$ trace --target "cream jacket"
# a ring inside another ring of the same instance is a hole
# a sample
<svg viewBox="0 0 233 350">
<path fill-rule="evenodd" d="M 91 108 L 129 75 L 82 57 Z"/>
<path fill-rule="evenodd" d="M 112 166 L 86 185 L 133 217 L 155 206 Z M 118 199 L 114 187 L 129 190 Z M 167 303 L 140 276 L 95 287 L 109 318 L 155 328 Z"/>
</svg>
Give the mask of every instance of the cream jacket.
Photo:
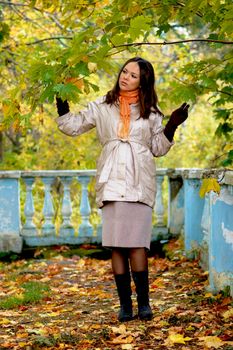
<svg viewBox="0 0 233 350">
<path fill-rule="evenodd" d="M 119 119 L 119 107 L 115 105 L 109 105 L 104 102 L 104 96 L 93 102 L 89 103 L 86 109 L 77 114 L 70 112 L 62 116 L 57 118 L 58 128 L 67 135 L 72 136 L 77 136 L 95 127 L 99 141 L 103 147 L 102 152 L 97 162 L 96 185 L 96 200 L 99 207 L 103 207 L 103 201 L 123 201 L 142 202 L 152 207 L 154 206 L 156 191 L 156 171 L 154 157 L 164 156 L 169 150 L 173 143 L 168 141 L 163 132 L 162 117 L 159 113 L 151 113 L 149 119 L 140 118 L 138 103 L 131 105 L 131 115 L 129 139 L 118 139 L 117 134 Z"/>
</svg>

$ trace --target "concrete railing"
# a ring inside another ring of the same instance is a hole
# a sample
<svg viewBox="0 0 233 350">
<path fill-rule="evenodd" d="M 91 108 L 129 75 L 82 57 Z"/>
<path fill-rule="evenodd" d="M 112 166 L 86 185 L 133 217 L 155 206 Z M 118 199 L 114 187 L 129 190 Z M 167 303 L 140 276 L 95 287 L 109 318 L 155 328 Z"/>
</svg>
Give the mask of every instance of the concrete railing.
<svg viewBox="0 0 233 350">
<path fill-rule="evenodd" d="M 95 205 L 94 180 L 95 170 L 69 171 L 0 171 L 0 252 L 21 252 L 23 244 L 30 246 L 41 246 L 65 244 L 101 243 L 101 210 L 97 209 Z M 210 291 L 217 291 L 229 286 L 233 295 L 233 171 L 222 169 L 157 169 L 157 193 L 154 211 L 152 241 L 163 240 L 183 233 L 185 248 L 185 254 L 190 258 L 200 256 L 201 267 L 209 271 Z M 215 178 L 221 186 L 220 194 L 210 191 L 202 199 L 199 193 L 203 178 Z"/>
<path fill-rule="evenodd" d="M 102 229 L 101 218 L 101 210 L 96 208 L 95 201 L 95 196 L 93 182 L 96 171 L 92 170 L 68 171 L 0 171 L 0 251 L 9 251 L 20 252 L 23 244 L 30 246 L 41 246 L 61 244 L 101 243 L 101 233 Z M 156 204 L 154 208 L 154 222 L 153 233 L 152 240 L 168 237 L 168 230 L 164 216 L 165 212 L 163 201 L 162 185 L 166 174 L 166 170 L 160 169 L 157 174 L 157 193 Z"/>
</svg>

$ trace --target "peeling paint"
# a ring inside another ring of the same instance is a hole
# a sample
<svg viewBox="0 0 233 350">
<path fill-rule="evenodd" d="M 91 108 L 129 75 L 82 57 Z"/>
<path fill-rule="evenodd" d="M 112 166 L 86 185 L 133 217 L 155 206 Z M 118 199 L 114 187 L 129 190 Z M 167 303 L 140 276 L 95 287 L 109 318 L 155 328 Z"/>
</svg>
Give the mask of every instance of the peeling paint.
<svg viewBox="0 0 233 350">
<path fill-rule="evenodd" d="M 215 269 L 211 268 L 209 271 L 209 279 L 210 281 L 209 290 L 215 293 L 216 293 L 220 290 L 222 290 L 226 287 L 229 286 L 230 288 L 230 293 L 232 297 L 233 295 L 233 274 L 225 272 L 226 273 L 218 273 Z"/>
<path fill-rule="evenodd" d="M 233 197 L 229 190 L 227 186 L 223 186 L 222 185 L 220 194 L 219 196 L 215 194 L 215 197 L 213 194 L 212 198 L 214 205 L 216 202 L 217 201 L 222 201 L 227 204 L 229 205 L 233 205 Z"/>
<path fill-rule="evenodd" d="M 5 232 L 3 233 L 4 234 L 0 233 L 0 252 L 10 252 L 21 253 L 22 249 L 23 241 L 22 237 L 21 237 L 13 232 Z"/>
<path fill-rule="evenodd" d="M 222 222 L 221 226 L 222 228 L 223 236 L 226 242 L 227 243 L 232 245 L 232 251 L 233 249 L 233 231 L 229 230 L 225 227 L 224 226 L 224 222 Z"/>
</svg>

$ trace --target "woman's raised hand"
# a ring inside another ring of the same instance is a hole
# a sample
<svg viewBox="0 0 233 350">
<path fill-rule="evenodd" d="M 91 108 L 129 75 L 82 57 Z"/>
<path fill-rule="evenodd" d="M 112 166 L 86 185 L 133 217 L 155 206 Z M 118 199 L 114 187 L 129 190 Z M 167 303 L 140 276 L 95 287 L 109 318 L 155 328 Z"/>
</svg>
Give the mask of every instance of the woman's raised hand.
<svg viewBox="0 0 233 350">
<path fill-rule="evenodd" d="M 177 127 L 185 121 L 188 117 L 188 110 L 189 106 L 185 101 L 179 108 L 172 112 L 169 122 L 173 125 Z"/>
<path fill-rule="evenodd" d="M 60 97 L 56 97 L 56 104 L 58 115 L 61 116 L 69 112 L 69 105 L 67 100 L 63 101 L 62 100 Z"/>
<path fill-rule="evenodd" d="M 175 132 L 178 126 L 184 122 L 187 119 L 188 115 L 188 110 L 189 106 L 187 103 L 183 103 L 179 108 L 174 111 L 173 111 L 167 124 L 165 127 L 164 132 L 165 135 L 170 142 L 172 142 L 174 135 Z"/>
</svg>

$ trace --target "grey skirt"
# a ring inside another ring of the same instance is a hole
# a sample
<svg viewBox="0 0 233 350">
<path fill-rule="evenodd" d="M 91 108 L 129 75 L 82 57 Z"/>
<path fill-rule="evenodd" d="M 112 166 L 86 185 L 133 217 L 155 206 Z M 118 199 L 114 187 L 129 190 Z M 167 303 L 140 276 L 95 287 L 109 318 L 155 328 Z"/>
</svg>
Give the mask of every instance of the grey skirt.
<svg viewBox="0 0 233 350">
<path fill-rule="evenodd" d="M 152 229 L 152 208 L 145 204 L 137 202 L 123 202 L 113 201 L 111 202 L 106 202 L 102 210 L 102 218 L 103 222 L 102 229 L 102 245 L 105 247 L 138 248 L 141 247 L 150 248 L 151 235 Z"/>
</svg>

